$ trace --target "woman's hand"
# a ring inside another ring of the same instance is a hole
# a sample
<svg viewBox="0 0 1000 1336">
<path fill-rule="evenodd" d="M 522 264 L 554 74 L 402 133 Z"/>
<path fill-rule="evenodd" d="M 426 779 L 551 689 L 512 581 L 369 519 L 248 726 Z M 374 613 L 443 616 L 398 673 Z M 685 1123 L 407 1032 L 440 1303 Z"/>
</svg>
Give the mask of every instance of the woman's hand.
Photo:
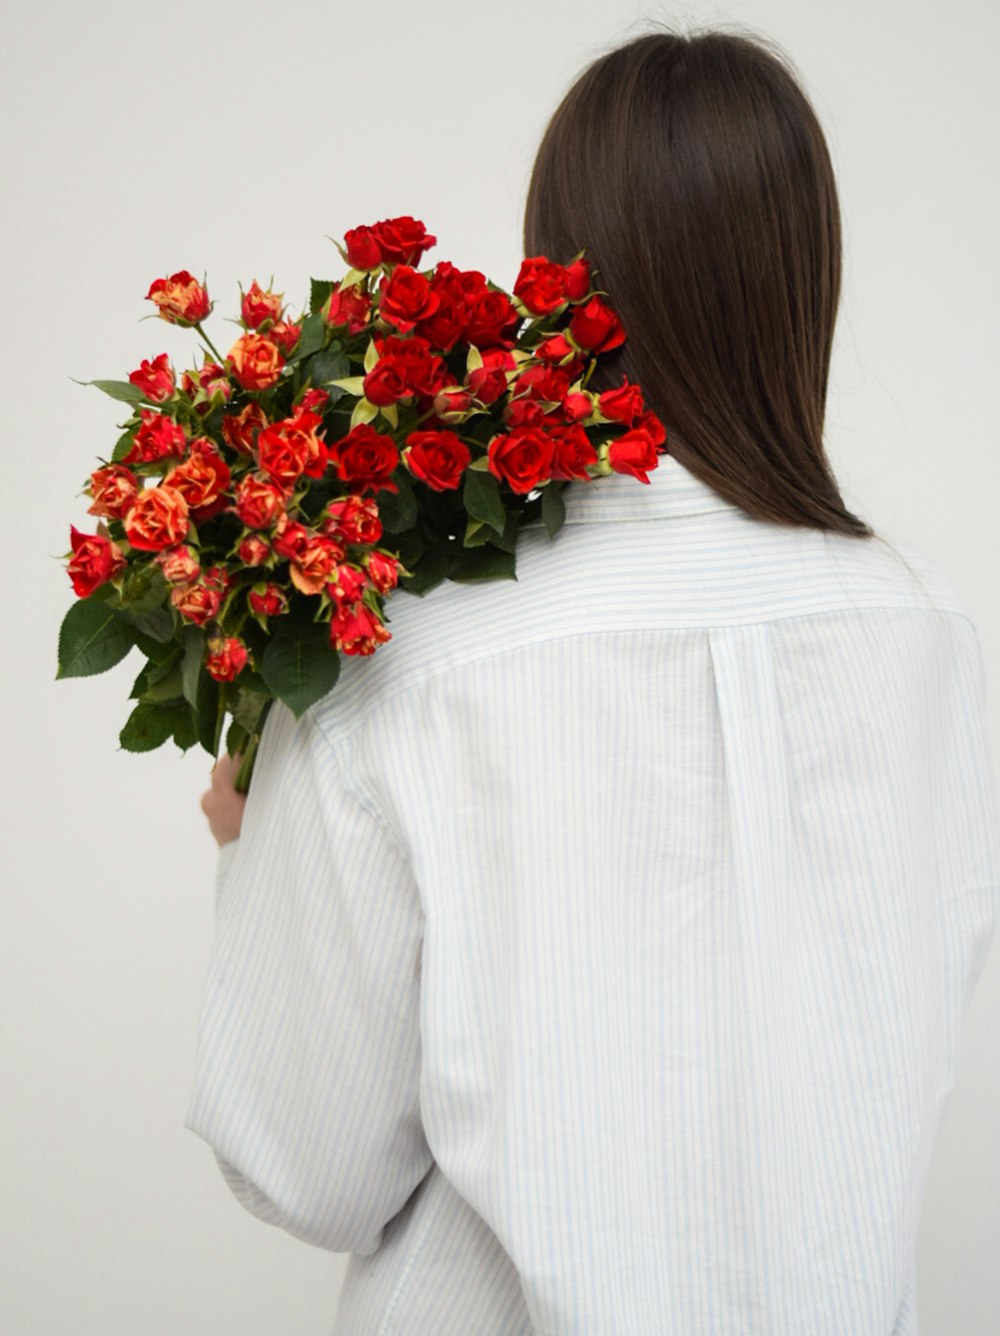
<svg viewBox="0 0 1000 1336">
<path fill-rule="evenodd" d="M 211 773 L 211 788 L 204 793 L 201 799 L 201 807 L 209 821 L 211 832 L 220 847 L 238 838 L 240 834 L 246 795 L 238 792 L 235 787 L 235 780 L 242 757 L 238 754 L 232 758 L 224 752 L 218 759 Z"/>
</svg>

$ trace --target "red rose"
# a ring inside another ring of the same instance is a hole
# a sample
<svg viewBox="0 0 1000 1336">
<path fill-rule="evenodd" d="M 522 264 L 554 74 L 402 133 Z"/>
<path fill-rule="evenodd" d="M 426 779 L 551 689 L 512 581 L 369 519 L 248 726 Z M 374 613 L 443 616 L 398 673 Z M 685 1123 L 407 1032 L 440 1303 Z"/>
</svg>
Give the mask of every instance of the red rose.
<svg viewBox="0 0 1000 1336">
<path fill-rule="evenodd" d="M 230 682 L 242 671 L 247 662 L 248 654 L 245 644 L 239 637 L 227 637 L 209 641 L 205 665 L 209 674 L 215 681 Z"/>
<path fill-rule="evenodd" d="M 422 222 L 406 215 L 376 223 L 373 230 L 378 240 L 384 258 L 392 262 L 415 266 L 419 264 L 424 252 L 436 244 L 436 237 L 429 234 Z"/>
<path fill-rule="evenodd" d="M 580 422 L 590 417 L 593 411 L 593 402 L 590 394 L 586 392 L 575 392 L 566 395 L 562 402 L 563 416 L 569 422 Z"/>
<path fill-rule="evenodd" d="M 549 402 L 561 404 L 569 389 L 570 381 L 565 371 L 550 366 L 540 365 L 531 365 L 519 374 L 512 386 L 512 393 L 517 397 L 527 392 L 528 398 L 540 402 Z"/>
<path fill-rule="evenodd" d="M 443 421 L 452 422 L 459 422 L 463 420 L 473 404 L 473 396 L 470 391 L 456 384 L 442 387 L 434 397 L 433 404 L 433 410 L 436 417 Z"/>
<path fill-rule="evenodd" d="M 410 472 L 433 489 L 439 491 L 456 489 L 462 481 L 464 473 L 471 459 L 471 452 L 455 433 L 447 430 L 416 430 L 407 435 L 403 459 Z"/>
<path fill-rule="evenodd" d="M 326 507 L 322 527 L 325 533 L 343 543 L 375 543 L 382 537 L 382 527 L 375 498 L 349 494 L 338 500 L 329 502 Z"/>
<path fill-rule="evenodd" d="M 279 584 L 271 582 L 254 585 L 247 594 L 249 608 L 254 616 L 259 619 L 282 615 L 288 611 L 288 596 Z"/>
<path fill-rule="evenodd" d="M 381 594 L 385 594 L 397 586 L 398 582 L 400 564 L 398 559 L 388 554 L 377 551 L 370 551 L 363 560 L 370 584 Z"/>
<path fill-rule="evenodd" d="M 599 410 L 605 418 L 631 426 L 644 407 L 642 392 L 638 385 L 628 383 L 627 378 L 623 377 L 622 385 L 602 392 L 599 397 Z"/>
<path fill-rule="evenodd" d="M 185 538 L 189 528 L 188 505 L 181 493 L 168 486 L 160 485 L 140 491 L 135 501 L 124 517 L 125 534 L 133 548 L 149 551 L 159 551 L 173 546 Z"/>
<path fill-rule="evenodd" d="M 658 453 L 650 432 L 637 426 L 609 443 L 608 458 L 614 472 L 630 474 L 648 485 L 649 479 L 645 471 L 658 467 Z"/>
<path fill-rule="evenodd" d="M 362 291 L 358 284 L 345 287 L 339 286 L 333 289 L 323 309 L 326 323 L 333 327 L 347 325 L 348 332 L 352 334 L 360 332 L 368 322 L 371 305 L 371 297 Z"/>
<path fill-rule="evenodd" d="M 565 269 L 567 280 L 567 297 L 572 302 L 579 302 L 586 296 L 590 289 L 590 263 L 587 258 L 582 257 L 568 265 Z"/>
<path fill-rule="evenodd" d="M 256 453 L 260 468 L 288 490 L 303 473 L 311 477 L 320 477 L 326 469 L 329 459 L 327 446 L 316 434 L 316 429 L 322 422 L 321 416 L 301 409 L 294 418 L 283 419 L 260 432 L 257 439 Z"/>
<path fill-rule="evenodd" d="M 584 304 L 577 307 L 570 322 L 569 331 L 579 347 L 595 353 L 606 352 L 625 342 L 625 332 L 617 313 L 599 297 L 593 296 Z"/>
<path fill-rule="evenodd" d="M 391 634 L 378 617 L 362 602 L 351 605 L 343 605 L 331 620 L 330 642 L 335 649 L 346 654 L 371 655 L 379 644 L 392 639 Z"/>
<path fill-rule="evenodd" d="M 503 422 L 508 428 L 523 427 L 541 427 L 545 421 L 545 411 L 539 402 L 526 396 L 523 396 L 512 401 L 505 406 L 501 414 Z"/>
<path fill-rule="evenodd" d="M 550 365 L 558 365 L 568 376 L 571 382 L 575 380 L 583 370 L 584 360 L 568 341 L 563 333 L 557 333 L 543 340 L 534 348 L 533 353 L 536 360 Z"/>
<path fill-rule="evenodd" d="M 578 423 L 553 428 L 550 433 L 554 442 L 554 455 L 551 475 L 554 479 L 591 481 L 586 466 L 598 463 L 600 458 L 593 444 L 583 428 Z"/>
<path fill-rule="evenodd" d="M 444 352 L 450 351 L 462 335 L 469 316 L 471 298 L 486 289 L 485 277 L 477 271 L 460 271 L 448 261 L 441 261 L 435 268 L 430 279 L 431 289 L 439 299 L 438 309 L 426 319 L 418 322 L 416 332 L 434 347 Z"/>
<path fill-rule="evenodd" d="M 237 415 L 225 414 L 222 419 L 222 432 L 227 443 L 234 449 L 244 454 L 251 454 L 254 448 L 257 432 L 268 425 L 268 420 L 258 401 L 251 401 Z"/>
<path fill-rule="evenodd" d="M 296 406 L 296 414 L 306 411 L 311 412 L 327 407 L 331 395 L 325 390 L 317 387 L 308 389 L 301 397 Z"/>
<path fill-rule="evenodd" d="M 511 328 L 519 322 L 518 312 L 504 292 L 488 289 L 472 301 L 469 318 L 463 335 L 467 342 L 479 348 L 495 346 L 510 346 L 514 341 L 510 334 Z"/>
<path fill-rule="evenodd" d="M 428 279 L 411 267 L 399 263 L 389 276 L 383 276 L 379 286 L 381 297 L 379 308 L 379 316 L 394 325 L 403 333 L 411 331 L 418 320 L 425 320 L 436 312 L 440 304 L 440 296 L 432 290 Z"/>
<path fill-rule="evenodd" d="M 230 482 L 230 470 L 220 456 L 212 450 L 198 449 L 193 447 L 188 459 L 169 472 L 164 479 L 164 485 L 172 487 L 184 497 L 196 523 L 203 521 L 222 509 L 225 504 L 224 493 Z"/>
<path fill-rule="evenodd" d="M 286 356 L 290 356 L 301 338 L 302 332 L 302 326 L 283 320 L 274 324 L 268 331 L 268 337 L 279 346 L 282 353 Z"/>
<path fill-rule="evenodd" d="M 392 357 L 382 357 L 365 376 L 363 382 L 363 395 L 369 402 L 378 406 L 385 406 L 396 402 L 412 393 L 406 384 L 400 368 Z"/>
<path fill-rule="evenodd" d="M 265 529 L 273 527 L 284 513 L 285 494 L 277 484 L 250 472 L 242 477 L 235 490 L 235 512 L 245 526 L 252 529 Z"/>
<path fill-rule="evenodd" d="M 168 277 L 154 280 L 146 296 L 157 305 L 159 316 L 168 322 L 182 326 L 194 325 L 205 319 L 212 309 L 205 288 L 196 281 L 188 271 L 182 270 Z"/>
<path fill-rule="evenodd" d="M 374 490 L 384 489 L 398 493 L 398 485 L 391 480 L 391 475 L 400 462 L 398 449 L 391 436 L 378 434 L 370 423 L 361 423 L 330 448 L 331 457 L 337 469 L 338 477 L 350 487 L 359 490 L 367 488 Z"/>
<path fill-rule="evenodd" d="M 201 568 L 194 550 L 185 544 L 157 554 L 155 559 L 168 583 L 174 585 L 191 583 L 199 576 Z"/>
<path fill-rule="evenodd" d="M 94 502 L 88 509 L 88 513 L 109 518 L 121 518 L 134 501 L 139 489 L 139 484 L 134 474 L 127 468 L 121 465 L 112 464 L 92 472 L 89 490 Z"/>
<path fill-rule="evenodd" d="M 348 262 L 353 269 L 369 271 L 379 267 L 383 257 L 382 247 L 375 231 L 367 226 L 360 226 L 345 232 L 344 239 Z"/>
<path fill-rule="evenodd" d="M 145 358 L 138 369 L 129 373 L 129 381 L 139 389 L 147 399 L 153 402 L 162 402 L 173 396 L 175 389 L 175 378 L 167 353 L 162 353 L 151 362 Z"/>
<path fill-rule="evenodd" d="M 304 553 L 311 536 L 310 531 L 300 523 L 289 520 L 284 514 L 277 523 L 272 541 L 273 550 L 284 559 L 296 560 Z"/>
<path fill-rule="evenodd" d="M 277 294 L 270 290 L 262 290 L 254 278 L 248 292 L 242 295 L 241 314 L 244 323 L 250 330 L 256 330 L 267 321 L 275 323 L 281 319 L 283 308 L 283 294 Z"/>
<path fill-rule="evenodd" d="M 469 372 L 466 378 L 467 385 L 479 403 L 485 406 L 494 403 L 508 388 L 507 372 L 516 370 L 517 363 L 509 351 L 502 348 L 489 348 L 481 353 L 483 365 Z"/>
<path fill-rule="evenodd" d="M 362 596 L 369 583 L 366 573 L 361 567 L 347 562 L 341 562 L 336 569 L 333 580 L 327 583 L 326 592 L 339 609 L 356 603 Z"/>
<path fill-rule="evenodd" d="M 309 534 L 308 540 L 291 564 L 289 573 L 292 582 L 299 591 L 308 595 L 320 594 L 331 571 L 335 570 L 337 564 L 345 555 L 343 547 L 330 537 L 322 533 Z"/>
<path fill-rule="evenodd" d="M 179 424 L 160 412 L 148 409 L 140 409 L 141 424 L 135 434 L 132 447 L 123 458 L 125 463 L 150 463 L 162 458 L 184 456 L 187 448 L 187 440 L 184 430 Z"/>
<path fill-rule="evenodd" d="M 448 373 L 443 360 L 432 352 L 430 344 L 421 337 L 414 335 L 404 338 L 392 334 L 374 340 L 380 361 L 388 359 L 391 366 L 401 379 L 408 391 L 423 396 L 433 396 L 444 383 Z"/>
<path fill-rule="evenodd" d="M 544 256 L 523 259 L 513 292 L 532 315 L 543 316 L 550 315 L 567 302 L 567 274 L 563 266 L 550 261 Z"/>
<path fill-rule="evenodd" d="M 258 534 L 254 533 L 246 536 L 240 543 L 237 550 L 237 554 L 240 560 L 244 565 L 252 568 L 257 567 L 265 563 L 270 555 L 271 549 L 267 542 Z"/>
<path fill-rule="evenodd" d="M 267 337 L 256 333 L 243 334 L 234 344 L 227 355 L 227 361 L 231 364 L 233 376 L 244 390 L 257 391 L 269 388 L 279 380 L 284 363 L 284 358 L 278 345 Z"/>
<path fill-rule="evenodd" d="M 521 494 L 530 492 L 542 481 L 550 477 L 554 452 L 554 442 L 550 433 L 537 427 L 528 426 L 515 428 L 508 433 L 495 436 L 488 447 L 488 463 L 490 472 L 501 481 L 507 481 L 514 492 Z"/>
<path fill-rule="evenodd" d="M 663 423 L 654 412 L 648 410 L 640 414 L 633 425 L 648 432 L 655 446 L 660 447 L 664 445 L 666 438 L 666 430 Z"/>
<path fill-rule="evenodd" d="M 97 588 L 109 580 L 114 579 L 124 571 L 126 564 L 125 558 L 118 546 L 106 537 L 95 535 L 85 535 L 71 525 L 70 531 L 71 553 L 67 568 L 75 593 L 80 597 L 87 597 Z"/>
</svg>

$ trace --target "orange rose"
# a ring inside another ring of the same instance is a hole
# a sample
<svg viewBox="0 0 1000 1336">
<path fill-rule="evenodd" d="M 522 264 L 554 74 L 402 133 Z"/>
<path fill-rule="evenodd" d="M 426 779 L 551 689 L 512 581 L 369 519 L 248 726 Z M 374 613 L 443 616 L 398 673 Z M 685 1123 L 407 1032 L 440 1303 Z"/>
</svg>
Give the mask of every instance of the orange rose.
<svg viewBox="0 0 1000 1336">
<path fill-rule="evenodd" d="M 202 625 L 216 615 L 220 607 L 224 591 L 220 585 L 207 581 L 174 587 L 170 596 L 171 603 L 185 619 L 197 625 Z"/>
<path fill-rule="evenodd" d="M 109 580 L 114 579 L 124 571 L 126 563 L 123 554 L 117 545 L 104 536 L 83 534 L 71 525 L 71 544 L 72 554 L 67 567 L 75 593 L 80 597 L 87 597 L 97 588 Z"/>
<path fill-rule="evenodd" d="M 257 432 L 268 425 L 268 419 L 257 401 L 251 401 L 237 415 L 225 414 L 222 420 L 222 432 L 227 443 L 234 449 L 243 454 L 252 454 Z"/>
<path fill-rule="evenodd" d="M 121 465 L 112 464 L 92 472 L 89 491 L 93 499 L 93 503 L 88 509 L 88 513 L 113 518 L 121 518 L 133 503 L 138 493 L 139 487 L 136 477 L 129 469 Z"/>
<path fill-rule="evenodd" d="M 205 520 L 222 508 L 225 503 L 223 495 L 230 481 L 230 470 L 221 457 L 213 451 L 196 448 L 200 442 L 195 441 L 190 456 L 166 475 L 162 483 L 181 493 L 197 521 Z"/>
<path fill-rule="evenodd" d="M 191 583 L 199 576 L 201 568 L 194 550 L 186 545 L 180 545 L 158 555 L 155 559 L 168 583 L 174 585 Z"/>
<path fill-rule="evenodd" d="M 143 360 L 139 368 L 129 374 L 129 381 L 141 391 L 147 399 L 153 402 L 163 402 L 173 395 L 175 387 L 174 375 L 167 353 L 162 353 L 155 358 L 152 363 L 147 359 Z"/>
<path fill-rule="evenodd" d="M 345 554 L 343 547 L 330 537 L 322 534 L 316 534 L 310 536 L 302 551 L 291 563 L 289 572 L 292 583 L 304 594 L 312 595 L 321 593 L 328 577 Z"/>
<path fill-rule="evenodd" d="M 157 305 L 159 316 L 168 322 L 182 326 L 190 326 L 198 323 L 210 313 L 212 307 L 205 288 L 195 280 L 187 270 L 181 270 L 167 278 L 158 279 L 153 282 L 146 297 Z"/>
<path fill-rule="evenodd" d="M 254 278 L 249 291 L 242 296 L 241 309 L 242 319 L 249 329 L 256 330 L 266 321 L 276 322 L 281 319 L 283 307 L 283 294 L 277 294 L 269 289 L 263 291 Z"/>
<path fill-rule="evenodd" d="M 216 681 L 225 682 L 232 681 L 242 670 L 246 664 L 248 656 L 246 646 L 238 636 L 209 640 L 209 652 L 204 663 L 208 672 Z"/>
<path fill-rule="evenodd" d="M 233 346 L 227 356 L 234 377 L 244 390 L 257 391 L 269 388 L 279 380 L 284 363 L 284 357 L 279 347 L 271 339 L 256 333 L 249 333 L 240 337 Z"/>
<path fill-rule="evenodd" d="M 335 649 L 346 654 L 371 655 L 379 644 L 391 639 L 391 634 L 377 616 L 361 601 L 354 605 L 344 605 L 332 619 L 330 627 L 330 642 Z"/>
<path fill-rule="evenodd" d="M 175 545 L 184 539 L 189 529 L 189 507 L 182 494 L 166 484 L 142 490 L 124 517 L 125 533 L 132 547 L 148 551 L 159 551 Z"/>
</svg>

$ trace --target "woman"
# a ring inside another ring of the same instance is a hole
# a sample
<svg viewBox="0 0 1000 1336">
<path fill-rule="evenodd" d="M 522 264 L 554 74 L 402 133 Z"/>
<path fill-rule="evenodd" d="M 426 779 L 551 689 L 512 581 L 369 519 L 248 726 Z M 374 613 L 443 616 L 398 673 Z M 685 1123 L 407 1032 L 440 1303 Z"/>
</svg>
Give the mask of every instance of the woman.
<svg viewBox="0 0 1000 1336">
<path fill-rule="evenodd" d="M 602 387 L 635 380 L 667 427 L 667 450 L 645 488 L 626 475 L 566 488 L 567 522 L 552 541 L 537 524 L 519 540 L 517 582 L 439 586 L 424 598 L 392 601 L 393 639 L 365 664 L 346 663 L 336 690 L 299 722 L 277 707 L 269 720 L 245 814 L 221 762 L 203 804 L 221 845 L 217 923 L 189 1126 L 211 1144 L 234 1194 L 253 1213 L 322 1248 L 351 1252 L 335 1333 L 621 1333 L 626 1335 L 917 1333 L 914 1249 L 922 1195 L 941 1109 L 955 1080 L 961 1021 L 992 940 L 1000 872 L 979 640 L 959 593 L 915 548 L 896 553 L 844 504 L 823 446 L 824 405 L 842 268 L 837 193 L 822 130 L 785 57 L 757 37 L 654 31 L 601 56 L 578 78 L 551 120 L 532 170 L 524 250 L 566 262 L 585 247 L 630 337 L 601 370 Z"/>
</svg>

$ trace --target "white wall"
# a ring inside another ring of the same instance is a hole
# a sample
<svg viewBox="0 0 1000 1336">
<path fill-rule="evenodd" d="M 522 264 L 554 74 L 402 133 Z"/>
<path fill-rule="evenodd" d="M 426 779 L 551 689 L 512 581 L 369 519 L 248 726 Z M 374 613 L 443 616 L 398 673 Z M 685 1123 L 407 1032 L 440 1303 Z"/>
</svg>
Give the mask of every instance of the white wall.
<svg viewBox="0 0 1000 1336">
<path fill-rule="evenodd" d="M 54 683 L 56 627 L 73 597 L 61 562 L 71 521 L 86 528 L 81 485 L 114 439 L 121 406 L 69 379 L 116 378 L 164 349 L 185 366 L 196 340 L 160 321 L 139 324 L 151 279 L 184 267 L 207 279 L 219 306 L 208 327 L 227 348 L 241 283 L 270 278 L 298 304 L 308 297 L 308 279 L 342 272 L 328 233 L 410 211 L 440 237 L 428 263 L 445 257 L 510 286 L 519 264 L 519 223 L 529 167 L 544 122 L 567 83 L 592 55 L 645 14 L 692 26 L 741 21 L 782 41 L 800 68 L 832 143 L 846 223 L 846 289 L 830 404 L 830 450 L 849 500 L 887 535 L 914 541 L 953 575 L 976 613 L 988 667 L 994 739 L 1000 755 L 1000 608 L 996 596 L 1000 462 L 995 393 L 998 349 L 996 6 L 981 2 L 766 0 L 672 7 L 594 0 L 298 3 L 8 2 L 2 59 L 4 208 L 0 279 L 7 701 L 2 990 L 2 1330 L 12 1336 L 73 1332 L 115 1336 L 256 1336 L 328 1332 L 344 1263 L 255 1220 L 232 1200 L 207 1147 L 181 1126 L 193 1071 L 195 1026 L 210 938 L 215 850 L 197 803 L 209 770 L 203 753 L 131 755 L 115 749 L 135 662 L 100 678 Z M 946 1110 L 922 1217 L 918 1259 L 924 1336 L 992 1336 L 1000 1303 L 1000 1047 L 1000 947 L 993 951 L 968 1018 L 958 1083 Z"/>
</svg>

